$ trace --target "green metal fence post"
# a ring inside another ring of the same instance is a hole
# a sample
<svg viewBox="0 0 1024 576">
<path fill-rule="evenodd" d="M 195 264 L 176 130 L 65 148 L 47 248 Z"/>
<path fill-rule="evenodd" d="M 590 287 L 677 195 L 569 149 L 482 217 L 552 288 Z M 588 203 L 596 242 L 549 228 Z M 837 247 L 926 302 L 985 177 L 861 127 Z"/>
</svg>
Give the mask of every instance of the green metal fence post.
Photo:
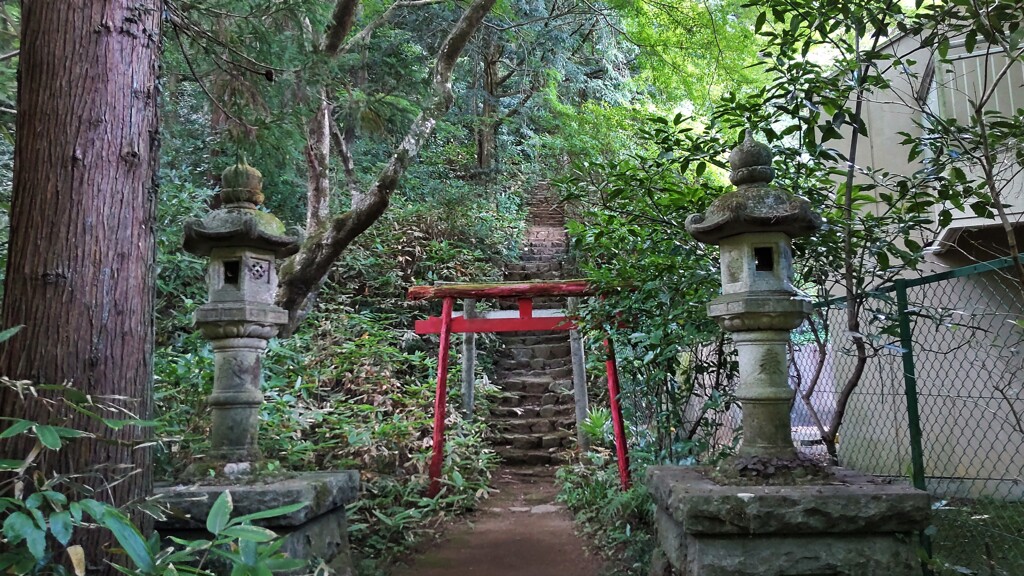
<svg viewBox="0 0 1024 576">
<path fill-rule="evenodd" d="M 912 331 L 908 310 L 907 283 L 905 279 L 895 279 L 894 284 L 896 296 L 902 358 L 910 440 L 913 486 L 921 490 L 926 490 L 924 462 L 915 363 L 914 359 Z M 928 557 L 932 556 L 931 538 L 923 531 L 920 535 L 920 542 Z M 925 574 L 932 574 L 927 566 L 923 566 Z"/>
<path fill-rule="evenodd" d="M 912 332 L 908 310 L 908 302 L 906 280 L 897 278 L 894 282 L 895 287 L 899 321 L 900 343 L 902 351 L 902 358 L 910 440 L 912 471 L 912 482 L 915 487 L 922 490 L 926 490 L 922 443 L 915 363 L 914 358 Z"/>
</svg>

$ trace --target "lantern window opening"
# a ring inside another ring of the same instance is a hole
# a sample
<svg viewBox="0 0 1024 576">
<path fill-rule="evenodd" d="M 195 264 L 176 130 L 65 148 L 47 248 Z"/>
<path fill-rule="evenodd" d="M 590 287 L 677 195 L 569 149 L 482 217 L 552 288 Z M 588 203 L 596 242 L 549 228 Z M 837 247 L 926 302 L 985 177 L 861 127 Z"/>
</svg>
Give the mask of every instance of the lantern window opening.
<svg viewBox="0 0 1024 576">
<path fill-rule="evenodd" d="M 755 266 L 755 271 L 762 272 L 773 272 L 775 268 L 774 248 L 770 246 L 753 247 Z"/>
<path fill-rule="evenodd" d="M 228 260 L 223 262 L 223 272 L 224 270 L 223 281 L 224 285 L 232 285 L 237 286 L 240 280 L 241 262 L 237 260 Z"/>
</svg>

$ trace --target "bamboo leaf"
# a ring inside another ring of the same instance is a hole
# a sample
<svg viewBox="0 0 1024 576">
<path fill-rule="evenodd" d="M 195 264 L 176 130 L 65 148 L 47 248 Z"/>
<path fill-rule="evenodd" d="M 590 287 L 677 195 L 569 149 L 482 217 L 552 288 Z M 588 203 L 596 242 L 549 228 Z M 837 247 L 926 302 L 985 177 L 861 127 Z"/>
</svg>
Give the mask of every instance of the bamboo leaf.
<svg viewBox="0 0 1024 576">
<path fill-rule="evenodd" d="M 307 503 L 297 503 L 253 513 L 236 518 L 231 521 L 229 525 L 234 525 L 248 523 L 257 520 L 282 516 L 290 514 L 299 510 L 307 506 Z"/>
<path fill-rule="evenodd" d="M 24 325 L 18 325 L 7 329 L 0 331 L 0 343 L 1 343 L 9 339 L 24 327 Z M 10 208 L 4 208 L 8 210 Z"/>
<path fill-rule="evenodd" d="M 62 441 L 55 427 L 46 425 L 36 425 L 34 430 L 37 437 L 42 444 L 47 448 L 56 451 L 62 447 Z"/>
<path fill-rule="evenodd" d="M 233 505 L 229 490 L 225 490 L 216 500 L 210 510 L 207 517 L 206 527 L 209 532 L 215 535 L 219 535 L 228 524 Z"/>
<path fill-rule="evenodd" d="M 156 570 L 156 564 L 150 550 L 141 534 L 128 518 L 112 507 L 106 507 L 101 516 L 97 521 L 113 533 L 115 538 L 126 553 L 141 571 L 148 574 Z"/>
<path fill-rule="evenodd" d="M 220 534 L 226 536 L 252 542 L 268 542 L 277 538 L 277 534 L 270 529 L 258 526 L 248 525 L 238 525 L 234 526 L 229 526 L 223 529 Z"/>
<path fill-rule="evenodd" d="M 0 435 L 0 439 L 6 439 L 22 433 L 31 428 L 36 423 L 26 420 L 16 419 L 13 424 L 3 431 Z"/>
<path fill-rule="evenodd" d="M 69 511 L 62 511 L 50 515 L 49 519 L 50 531 L 60 544 L 67 545 L 73 533 L 73 529 L 71 515 Z"/>
</svg>

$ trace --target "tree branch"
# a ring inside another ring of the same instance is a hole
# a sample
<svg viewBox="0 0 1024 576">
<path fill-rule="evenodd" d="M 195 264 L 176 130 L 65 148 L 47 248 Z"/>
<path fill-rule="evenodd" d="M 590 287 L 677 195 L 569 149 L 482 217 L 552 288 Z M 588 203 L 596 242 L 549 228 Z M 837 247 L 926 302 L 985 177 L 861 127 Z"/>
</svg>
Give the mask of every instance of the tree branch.
<svg viewBox="0 0 1024 576">
<path fill-rule="evenodd" d="M 332 15 L 330 24 L 327 31 L 323 49 L 323 52 L 328 55 L 335 55 L 341 46 L 345 38 L 351 31 L 355 21 L 359 0 L 338 0 Z"/>
<path fill-rule="evenodd" d="M 390 195 L 397 187 L 399 180 L 434 130 L 437 120 L 449 110 L 454 100 L 451 83 L 451 78 L 456 62 L 470 39 L 497 0 L 475 0 L 462 15 L 441 47 L 433 68 L 432 97 L 412 124 L 402 141 L 371 187 L 349 211 L 334 218 L 326 229 L 311 235 L 297 254 L 283 265 L 280 272 L 281 280 L 276 300 L 278 305 L 289 311 L 289 324 L 281 331 L 285 335 L 291 334 L 302 319 L 312 296 L 326 278 L 331 266 L 352 241 L 379 219 L 389 205 Z"/>
<path fill-rule="evenodd" d="M 372 35 L 375 30 L 390 20 L 394 12 L 399 8 L 405 8 L 427 6 L 440 3 L 446 0 L 409 0 L 395 2 L 361 30 L 336 50 L 332 55 L 339 56 L 347 53 L 353 48 L 367 41 Z"/>
</svg>

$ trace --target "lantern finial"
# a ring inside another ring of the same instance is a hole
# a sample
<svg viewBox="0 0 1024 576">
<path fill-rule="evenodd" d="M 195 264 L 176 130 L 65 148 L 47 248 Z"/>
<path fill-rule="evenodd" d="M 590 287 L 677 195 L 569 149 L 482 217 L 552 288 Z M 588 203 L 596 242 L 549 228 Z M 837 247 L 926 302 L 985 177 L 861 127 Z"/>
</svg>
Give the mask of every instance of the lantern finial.
<svg viewBox="0 0 1024 576">
<path fill-rule="evenodd" d="M 730 178 L 731 183 L 736 186 L 749 185 L 768 185 L 774 178 L 774 171 L 771 167 L 773 156 L 771 149 L 767 145 L 754 140 L 752 130 L 747 129 L 742 143 L 732 150 L 729 159 L 731 171 Z"/>
<path fill-rule="evenodd" d="M 236 164 L 225 169 L 221 178 L 222 189 L 221 194 L 222 199 L 226 205 L 250 204 L 254 207 L 262 204 L 265 199 L 262 189 L 263 176 L 260 171 L 249 165 L 246 160 L 244 154 L 239 153 Z"/>
</svg>

